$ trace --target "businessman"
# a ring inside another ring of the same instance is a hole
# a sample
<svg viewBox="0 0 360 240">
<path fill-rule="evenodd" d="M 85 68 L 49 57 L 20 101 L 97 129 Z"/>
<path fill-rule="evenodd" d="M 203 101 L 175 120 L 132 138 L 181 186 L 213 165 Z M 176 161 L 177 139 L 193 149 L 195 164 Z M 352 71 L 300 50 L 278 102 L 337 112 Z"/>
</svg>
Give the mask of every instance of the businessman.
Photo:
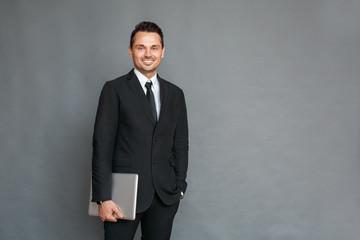
<svg viewBox="0 0 360 240">
<path fill-rule="evenodd" d="M 141 22 L 134 28 L 130 38 L 129 54 L 133 61 L 134 67 L 129 73 L 114 80 L 106 82 L 101 93 L 95 122 L 93 139 L 92 174 L 93 195 L 92 201 L 99 203 L 99 214 L 104 224 L 105 240 L 132 240 L 141 221 L 142 239 L 149 240 L 161 240 L 170 239 L 173 221 L 179 205 L 187 186 L 186 179 L 188 164 L 188 127 L 186 106 L 183 91 L 178 87 L 162 78 L 156 73 L 164 54 L 165 49 L 162 30 L 155 23 L 149 22 Z M 113 172 L 126 173 L 137 173 L 139 177 L 138 187 L 136 217 L 135 221 L 122 220 L 123 215 L 111 199 L 111 176 Z M 114 212 L 120 219 L 113 218 Z"/>
</svg>

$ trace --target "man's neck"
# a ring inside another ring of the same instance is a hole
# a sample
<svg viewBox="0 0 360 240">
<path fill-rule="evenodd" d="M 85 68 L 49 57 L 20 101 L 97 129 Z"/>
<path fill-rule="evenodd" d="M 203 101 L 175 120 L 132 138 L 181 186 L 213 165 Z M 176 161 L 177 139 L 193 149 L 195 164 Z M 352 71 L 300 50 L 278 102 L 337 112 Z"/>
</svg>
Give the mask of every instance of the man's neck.
<svg viewBox="0 0 360 240">
<path fill-rule="evenodd" d="M 143 75 L 149 79 L 151 79 L 156 73 L 156 71 L 146 72 L 143 71 L 139 69 L 135 68 L 137 70 Z"/>
</svg>

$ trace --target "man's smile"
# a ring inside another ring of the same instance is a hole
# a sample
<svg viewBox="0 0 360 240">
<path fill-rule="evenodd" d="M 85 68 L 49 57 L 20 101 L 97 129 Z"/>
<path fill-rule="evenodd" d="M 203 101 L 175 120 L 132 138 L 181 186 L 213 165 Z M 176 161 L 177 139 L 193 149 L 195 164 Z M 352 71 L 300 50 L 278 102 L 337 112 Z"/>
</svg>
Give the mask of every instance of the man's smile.
<svg viewBox="0 0 360 240">
<path fill-rule="evenodd" d="M 151 65 L 154 61 L 151 59 L 145 59 L 141 61 L 146 65 Z"/>
</svg>

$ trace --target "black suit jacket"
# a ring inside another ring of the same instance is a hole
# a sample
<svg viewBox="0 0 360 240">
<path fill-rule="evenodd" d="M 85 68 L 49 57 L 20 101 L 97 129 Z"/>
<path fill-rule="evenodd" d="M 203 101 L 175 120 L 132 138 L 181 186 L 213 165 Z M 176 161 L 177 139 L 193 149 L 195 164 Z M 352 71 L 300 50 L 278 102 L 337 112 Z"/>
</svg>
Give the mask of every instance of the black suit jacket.
<svg viewBox="0 0 360 240">
<path fill-rule="evenodd" d="M 102 90 L 97 111 L 94 129 L 93 140 L 92 173 L 93 201 L 111 200 L 111 172 L 135 173 L 139 175 L 137 207 L 137 212 L 141 212 L 147 209 L 153 198 L 155 190 L 164 203 L 170 205 L 178 201 L 181 191 L 185 192 L 187 187 L 186 178 L 188 163 L 188 128 L 186 106 L 183 91 L 173 84 L 159 77 L 161 106 L 159 120 L 157 124 L 152 118 L 151 107 L 133 70 L 128 74 L 111 81 L 106 82 Z"/>
</svg>

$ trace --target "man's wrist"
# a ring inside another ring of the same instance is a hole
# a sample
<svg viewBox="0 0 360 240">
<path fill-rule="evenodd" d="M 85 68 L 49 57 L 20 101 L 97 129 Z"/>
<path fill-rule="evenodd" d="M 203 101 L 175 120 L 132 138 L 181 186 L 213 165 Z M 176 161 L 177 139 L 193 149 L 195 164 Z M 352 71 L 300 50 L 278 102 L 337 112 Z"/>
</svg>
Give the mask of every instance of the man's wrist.
<svg viewBox="0 0 360 240">
<path fill-rule="evenodd" d="M 108 200 L 102 200 L 95 202 L 99 205 L 101 205 L 106 201 L 110 201 Z"/>
</svg>

